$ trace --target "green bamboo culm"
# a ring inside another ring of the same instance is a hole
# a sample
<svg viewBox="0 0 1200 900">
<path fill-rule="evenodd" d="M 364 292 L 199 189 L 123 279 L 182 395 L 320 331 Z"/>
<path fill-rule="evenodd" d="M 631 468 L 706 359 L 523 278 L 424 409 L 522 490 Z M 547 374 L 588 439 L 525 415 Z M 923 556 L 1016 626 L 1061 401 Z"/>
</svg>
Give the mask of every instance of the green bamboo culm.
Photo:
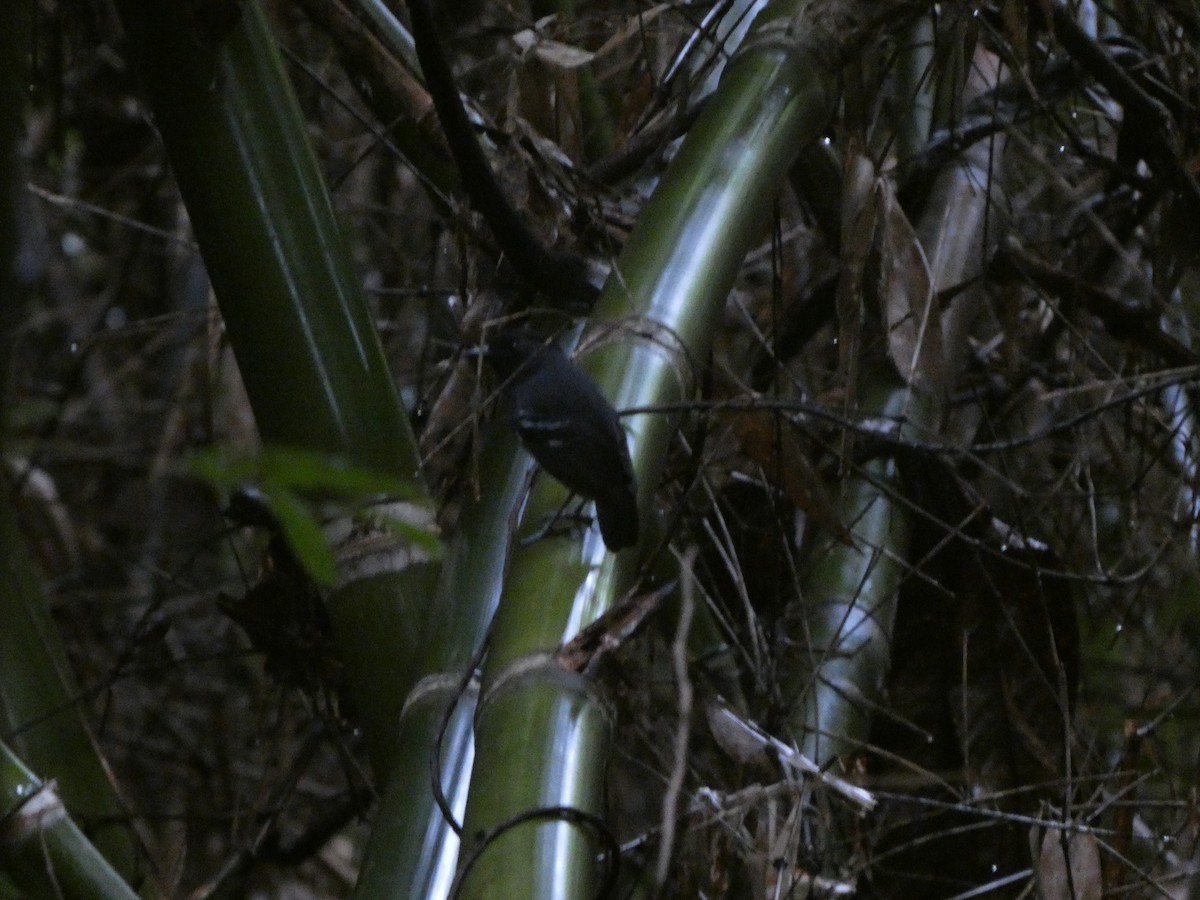
<svg viewBox="0 0 1200 900">
<path fill-rule="evenodd" d="M 405 517 L 418 524 L 432 521 L 432 506 L 419 475 L 417 446 L 393 383 L 367 305 L 307 136 L 305 124 L 259 2 L 242 3 L 240 20 L 225 34 L 204 33 L 190 18 L 187 5 L 146 0 L 119 0 L 118 7 L 145 90 L 194 229 L 262 438 L 268 444 L 338 454 L 363 467 L 408 480 L 418 498 L 405 504 Z M 342 660 L 376 775 L 384 779 L 395 762 L 396 727 L 406 693 L 422 673 L 416 667 L 421 630 L 438 567 L 425 551 L 396 539 L 356 558 L 361 567 L 344 571 L 327 601 Z"/>
<path fill-rule="evenodd" d="M 473 757 L 472 723 L 475 695 L 466 677 L 484 640 L 498 602 L 507 558 L 507 537 L 513 508 L 525 487 L 530 461 L 517 451 L 517 439 L 508 423 L 495 418 L 481 431 L 483 450 L 478 461 L 480 480 L 488 486 L 476 498 L 467 498 L 446 551 L 434 603 L 440 615 L 428 617 L 422 643 L 420 669 L 428 673 L 410 695 L 399 721 L 401 756 L 409 764 L 394 767 L 381 795 L 354 896 L 360 900 L 419 900 L 444 894 L 454 876 L 460 842 L 433 796 L 433 752 L 438 747 L 442 791 L 456 818 L 462 819 L 461 803 L 471 776 Z"/>
<path fill-rule="evenodd" d="M 596 306 L 595 319 L 611 327 L 620 339 L 586 356 L 582 362 L 618 409 L 676 404 L 689 397 L 697 367 L 707 360 L 712 334 L 747 251 L 763 238 L 774 200 L 801 148 L 818 140 L 835 107 L 838 55 L 851 31 L 839 32 L 837 22 L 804 12 L 809 4 L 787 0 L 764 9 L 641 215 Z M 570 804 L 588 816 L 602 816 L 600 781 L 607 759 L 611 727 L 605 699 L 589 681 L 566 670 L 552 651 L 621 600 L 637 573 L 638 553 L 606 554 L 596 540 L 552 536 L 515 550 L 492 637 L 477 713 L 477 755 L 464 828 L 470 870 L 462 876 L 460 896 L 563 898 L 590 895 L 600 889 L 607 863 L 599 835 L 587 822 L 547 819 L 526 822 L 499 833 L 497 829 L 530 811 Z M 639 486 L 646 547 L 657 535 L 652 499 L 679 417 L 643 414 L 625 419 Z M 559 508 L 563 492 L 547 478 L 539 478 L 523 513 L 530 532 Z M 512 859 L 537 860 L 537 865 L 512 866 Z M 521 735 L 523 751 L 515 754 L 512 736 Z"/>
<path fill-rule="evenodd" d="M 138 880 L 140 869 L 139 848 L 124 805 L 98 747 L 86 723 L 79 701 L 80 693 L 71 672 L 57 627 L 52 618 L 37 575 L 18 530 L 10 498 L 11 482 L 0 478 L 0 620 L 5 624 L 0 630 L 0 733 L 27 761 L 56 781 L 58 793 L 70 814 L 89 829 L 95 844 L 126 879 Z"/>
<path fill-rule="evenodd" d="M 105 858 L 88 839 L 70 815 L 60 796 L 56 783 L 43 781 L 35 776 L 5 742 L 0 742 L 0 872 L 8 878 L 23 897 L 62 898 L 66 900 L 135 900 L 137 896 Z"/>
<path fill-rule="evenodd" d="M 904 574 L 911 525 L 908 509 L 901 500 L 897 464 L 890 456 L 869 460 L 842 482 L 838 508 L 839 520 L 848 523 L 849 539 L 832 537 L 819 544 L 803 574 L 802 600 L 785 617 L 795 655 L 783 667 L 793 695 L 800 698 L 789 720 L 789 731 L 801 751 L 822 768 L 840 756 L 855 752 L 868 738 L 872 712 L 881 700 L 879 693 L 889 671 L 894 620 L 899 587 Z M 881 379 L 864 387 L 863 409 L 882 416 L 900 416 L 910 393 Z"/>
<path fill-rule="evenodd" d="M 264 441 L 346 455 L 362 466 L 413 477 L 419 464 L 414 441 L 396 394 L 354 267 L 337 222 L 295 98 L 259 2 L 243 3 L 241 20 L 228 34 L 214 38 L 199 32 L 180 5 L 138 0 L 121 0 L 118 4 L 142 82 L 197 238 Z"/>
</svg>

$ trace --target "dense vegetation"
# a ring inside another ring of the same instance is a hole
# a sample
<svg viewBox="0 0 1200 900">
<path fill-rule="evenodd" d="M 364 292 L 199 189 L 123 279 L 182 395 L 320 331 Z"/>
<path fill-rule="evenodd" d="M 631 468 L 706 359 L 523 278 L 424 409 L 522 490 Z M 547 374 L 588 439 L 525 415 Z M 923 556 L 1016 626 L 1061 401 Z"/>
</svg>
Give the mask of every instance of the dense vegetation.
<svg viewBox="0 0 1200 900">
<path fill-rule="evenodd" d="M 0 822 L 0 895 L 126 896 L 62 873 L 57 837 L 14 836 L 33 776 L 56 781 L 67 812 L 127 881 L 149 896 L 445 896 L 497 896 L 1189 896 L 1200 848 L 1196 810 L 1200 490 L 1194 264 L 1200 215 L 1200 15 L 1190 3 L 799 1 L 659 4 L 385 4 L 41 0 L 3 12 L 2 218 L 5 507 L 0 512 L 0 735 L 9 772 Z M 642 542 L 612 555 L 549 478 L 529 478 L 486 365 L 463 350 L 516 323 L 564 343 L 623 413 L 641 491 Z M 446 825 L 449 811 L 464 823 L 464 852 Z"/>
</svg>

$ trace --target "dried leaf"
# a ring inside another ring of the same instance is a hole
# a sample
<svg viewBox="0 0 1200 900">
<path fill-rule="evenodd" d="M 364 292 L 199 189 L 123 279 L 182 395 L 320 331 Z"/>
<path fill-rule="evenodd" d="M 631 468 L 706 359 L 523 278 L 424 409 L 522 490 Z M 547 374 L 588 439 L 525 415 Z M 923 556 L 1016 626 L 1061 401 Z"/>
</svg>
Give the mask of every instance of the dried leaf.
<svg viewBox="0 0 1200 900">
<path fill-rule="evenodd" d="M 748 412 L 741 412 L 731 415 L 731 424 L 744 453 L 759 465 L 768 479 L 776 483 L 776 487 L 784 491 L 793 504 L 807 515 L 810 520 L 847 543 L 853 543 L 849 532 L 839 518 L 836 507 L 825 488 L 824 481 L 810 461 L 807 452 L 789 424 L 777 425 L 778 419 L 769 409 Z"/>
<path fill-rule="evenodd" d="M 633 16 L 604 43 L 594 54 L 596 58 L 603 57 L 633 37 L 643 35 L 647 26 L 655 19 L 668 10 L 674 8 L 672 4 L 657 4 L 645 10 L 641 10 Z"/>
<path fill-rule="evenodd" d="M 594 52 L 546 37 L 542 32 L 555 20 L 552 15 L 538 21 L 533 28 L 525 29 L 513 35 L 513 40 L 523 56 L 532 54 L 549 68 L 564 71 L 577 69 L 609 54 L 634 37 L 643 35 L 648 24 L 672 7 L 667 4 L 659 4 L 632 17 L 599 48 Z"/>
<path fill-rule="evenodd" d="M 562 646 L 555 655 L 556 660 L 563 668 L 576 673 L 586 673 L 594 671 L 599 662 L 624 645 L 641 627 L 649 616 L 659 608 L 666 597 L 675 591 L 677 583 L 673 581 L 654 591 L 636 595 L 612 608 Z"/>
<path fill-rule="evenodd" d="M 1029 62 L 1029 34 L 1028 5 L 1025 0 L 1005 0 L 1000 5 L 1000 14 L 1002 29 L 1014 59 L 1023 68 Z"/>
<path fill-rule="evenodd" d="M 813 779 L 853 805 L 863 814 L 875 808 L 877 801 L 870 792 L 826 771 L 795 748 L 772 736 L 755 723 L 735 711 L 718 698 L 709 698 L 704 709 L 707 723 L 715 741 L 728 755 L 742 763 L 779 768 L 792 777 Z"/>
<path fill-rule="evenodd" d="M 945 385 L 946 369 L 941 337 L 941 324 L 929 265 L 917 235 L 900 206 L 890 181 L 878 179 L 874 195 L 879 225 L 876 244 L 879 255 L 879 290 L 890 355 L 902 378 L 912 386 L 940 392 Z"/>
<path fill-rule="evenodd" d="M 1038 844 L 1039 828 L 1031 831 L 1031 843 L 1035 852 L 1035 879 L 1039 900 L 1099 900 L 1102 894 L 1101 864 L 1097 839 L 1091 832 L 1078 832 L 1066 834 L 1056 829 L 1047 829 Z"/>
<path fill-rule="evenodd" d="M 569 71 L 590 63 L 596 57 L 595 53 L 542 36 L 533 29 L 525 29 L 513 35 L 513 40 L 523 56 L 532 55 L 549 68 L 561 71 Z"/>
</svg>

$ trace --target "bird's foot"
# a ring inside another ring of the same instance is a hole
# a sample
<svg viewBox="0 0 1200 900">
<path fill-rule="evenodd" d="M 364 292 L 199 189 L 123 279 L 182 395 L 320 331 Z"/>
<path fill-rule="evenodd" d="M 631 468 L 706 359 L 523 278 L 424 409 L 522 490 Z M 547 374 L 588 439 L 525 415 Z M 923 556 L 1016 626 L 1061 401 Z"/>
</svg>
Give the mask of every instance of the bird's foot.
<svg viewBox="0 0 1200 900">
<path fill-rule="evenodd" d="M 562 507 L 555 513 L 547 517 L 537 530 L 519 540 L 519 546 L 526 547 L 546 537 L 569 534 L 578 529 L 585 529 L 591 526 L 594 518 L 590 515 L 584 514 L 581 505 L 576 510 L 569 512 Z"/>
</svg>

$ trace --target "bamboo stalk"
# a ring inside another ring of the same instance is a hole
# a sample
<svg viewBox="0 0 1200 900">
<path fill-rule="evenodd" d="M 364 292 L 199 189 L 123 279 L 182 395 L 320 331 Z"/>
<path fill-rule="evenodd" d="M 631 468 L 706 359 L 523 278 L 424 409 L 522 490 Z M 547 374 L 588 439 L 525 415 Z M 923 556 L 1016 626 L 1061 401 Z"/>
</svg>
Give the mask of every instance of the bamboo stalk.
<svg viewBox="0 0 1200 900">
<path fill-rule="evenodd" d="M 789 725 L 801 751 L 823 767 L 837 757 L 855 752 L 867 738 L 872 714 L 889 671 L 896 600 L 905 569 L 911 523 L 894 458 L 882 457 L 867 462 L 843 484 L 839 519 L 849 524 L 854 543 L 831 541 L 815 554 L 805 573 L 802 603 L 791 629 L 792 640 L 802 649 L 792 691 L 802 699 L 793 712 Z M 912 365 L 908 386 L 872 371 L 864 387 L 864 412 L 905 421 L 904 430 L 924 439 L 940 434 L 945 416 L 945 371 L 959 369 L 969 354 L 969 326 L 983 303 L 978 289 L 968 288 L 956 297 L 945 313 L 938 314 L 932 300 L 939 292 L 973 281 L 996 243 L 999 234 L 991 191 L 979 187 L 992 184 L 989 173 L 1003 151 L 1003 138 L 970 147 L 934 181 L 927 206 L 918 226 L 881 251 L 896 254 L 913 247 L 922 273 L 907 280 L 927 282 L 929 293 L 924 308 L 911 310 L 917 319 L 928 316 L 939 340 L 926 343 L 923 352 L 940 356 Z M 986 82 L 999 76 L 994 57 L 982 50 L 977 52 L 965 95 L 961 89 L 956 93 L 962 103 L 993 85 Z"/>
<path fill-rule="evenodd" d="M 801 147 L 818 139 L 834 104 L 837 51 L 851 34 L 825 4 L 779 2 L 764 11 L 643 212 L 596 307 L 596 315 L 626 341 L 586 357 L 583 362 L 620 409 L 677 403 L 689 395 L 695 367 L 707 358 L 712 331 L 747 250 L 761 237 L 777 192 Z M 545 537 L 515 551 L 481 689 L 476 765 L 464 833 L 495 838 L 474 857 L 461 885 L 461 897 L 573 897 L 600 889 L 604 871 L 603 840 L 588 817 L 601 815 L 599 780 L 607 757 L 609 730 L 604 699 L 548 654 L 621 599 L 637 577 L 637 553 L 606 554 L 594 529 L 582 538 Z M 637 415 L 627 419 L 648 545 L 656 533 L 652 498 L 678 418 L 666 415 Z M 562 502 L 561 489 L 543 477 L 535 486 L 525 510 L 525 522 L 540 523 Z M 570 802 L 585 818 L 570 821 L 561 816 L 507 827 L 532 810 L 556 808 Z"/>
<path fill-rule="evenodd" d="M 816 552 L 804 575 L 802 596 L 789 630 L 800 654 L 789 680 L 800 700 L 789 719 L 789 728 L 801 753 L 823 768 L 840 756 L 856 751 L 866 737 L 890 664 L 893 626 L 900 579 L 904 576 L 910 528 L 908 511 L 898 500 L 900 485 L 895 459 L 885 457 L 869 461 L 843 483 L 838 512 L 840 520 L 847 524 L 852 541 L 832 540 Z M 898 416 L 911 399 L 908 391 L 897 386 L 889 390 L 883 381 L 864 388 L 864 408 L 883 416 Z"/>
<path fill-rule="evenodd" d="M 421 669 L 430 673 L 411 693 L 399 721 L 398 756 L 404 760 L 381 790 L 381 799 L 354 896 L 364 899 L 445 897 L 454 874 L 460 842 L 433 794 L 434 773 L 432 763 L 435 747 L 440 746 L 441 787 L 452 808 L 451 815 L 461 821 L 475 753 L 470 728 L 475 709 L 474 690 L 466 690 L 466 682 L 496 610 L 508 552 L 507 542 L 513 508 L 526 483 L 530 460 L 517 452 L 516 440 L 506 423 L 496 420 L 485 431 L 478 472 L 488 488 L 465 506 L 444 560 L 433 606 L 438 612 L 426 621 L 421 646 Z M 460 685 L 467 696 L 458 696 Z"/>
<path fill-rule="evenodd" d="M 5 743 L 0 743 L 0 871 L 9 877 L 23 896 L 55 898 L 66 900 L 134 900 L 137 896 L 89 840 L 70 816 L 55 781 L 43 781 L 35 776 Z"/>
<path fill-rule="evenodd" d="M 415 441 L 395 389 L 369 311 L 306 135 L 306 128 L 259 2 L 244 3 L 240 22 L 226 34 L 205 40 L 196 33 L 184 6 L 141 0 L 120 0 L 119 9 L 213 285 L 261 435 L 266 443 L 344 455 L 359 465 L 407 480 L 419 495 L 404 508 L 406 517 L 416 524 L 432 522 L 431 506 L 420 478 Z M 423 673 L 416 668 L 421 631 L 438 566 L 422 548 L 374 531 L 338 548 L 342 569 L 327 603 L 376 774 L 384 778 L 395 762 L 397 721 L 409 688 Z"/>
</svg>

